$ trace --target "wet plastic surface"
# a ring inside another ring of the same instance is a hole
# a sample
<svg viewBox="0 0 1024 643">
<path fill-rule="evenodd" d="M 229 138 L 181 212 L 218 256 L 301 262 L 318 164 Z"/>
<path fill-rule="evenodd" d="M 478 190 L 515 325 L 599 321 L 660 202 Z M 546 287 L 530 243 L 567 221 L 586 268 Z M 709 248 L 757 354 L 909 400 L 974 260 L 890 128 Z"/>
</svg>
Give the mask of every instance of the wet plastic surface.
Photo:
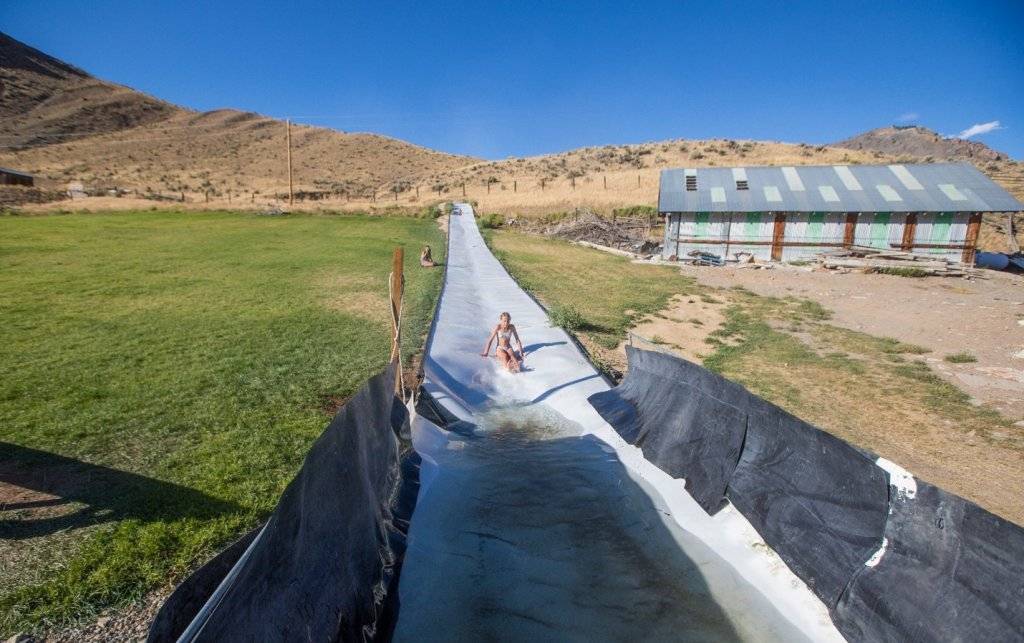
<svg viewBox="0 0 1024 643">
<path fill-rule="evenodd" d="M 648 491 L 633 479 L 612 448 L 594 435 L 584 434 L 547 408 L 511 407 L 484 414 L 472 435 L 448 434 L 421 423 L 417 445 L 435 466 L 417 508 L 400 588 L 401 608 L 395 639 L 401 641 L 484 640 L 730 640 L 791 641 L 808 640 L 759 593 L 709 547 L 664 518 L 651 501 Z"/>
</svg>

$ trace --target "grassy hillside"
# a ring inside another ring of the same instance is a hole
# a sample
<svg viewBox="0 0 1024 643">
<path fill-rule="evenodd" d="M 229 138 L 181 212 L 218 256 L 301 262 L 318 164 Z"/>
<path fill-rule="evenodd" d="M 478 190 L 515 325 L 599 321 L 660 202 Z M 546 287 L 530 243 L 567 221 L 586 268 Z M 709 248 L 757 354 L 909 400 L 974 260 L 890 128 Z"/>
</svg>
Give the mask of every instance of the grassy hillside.
<svg viewBox="0 0 1024 643">
<path fill-rule="evenodd" d="M 148 590 L 173 581 L 265 516 L 340 402 L 387 362 L 390 335 L 386 283 L 393 246 L 407 246 L 406 355 L 421 343 L 440 286 L 441 272 L 414 268 L 420 244 L 445 248 L 434 220 L 367 217 L 264 217 L 212 212 L 190 214 L 137 212 L 116 214 L 0 218 L 0 380 L 0 636 L 90 616 L 102 608 L 136 599 Z"/>
</svg>

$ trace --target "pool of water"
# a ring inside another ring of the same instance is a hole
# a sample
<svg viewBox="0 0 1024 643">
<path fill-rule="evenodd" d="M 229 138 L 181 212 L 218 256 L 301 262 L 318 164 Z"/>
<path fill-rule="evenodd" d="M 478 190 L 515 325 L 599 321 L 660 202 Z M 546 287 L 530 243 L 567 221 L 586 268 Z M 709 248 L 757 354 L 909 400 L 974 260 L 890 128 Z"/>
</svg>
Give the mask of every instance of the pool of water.
<svg viewBox="0 0 1024 643">
<path fill-rule="evenodd" d="M 395 638 L 404 641 L 469 640 L 806 640 L 803 634 L 705 544 L 664 517 L 610 446 L 541 404 L 493 409 L 479 415 L 457 433 L 445 432 L 419 419 L 414 426 L 415 443 L 424 458 L 423 486 L 413 520 L 399 591 L 401 604 Z"/>
</svg>

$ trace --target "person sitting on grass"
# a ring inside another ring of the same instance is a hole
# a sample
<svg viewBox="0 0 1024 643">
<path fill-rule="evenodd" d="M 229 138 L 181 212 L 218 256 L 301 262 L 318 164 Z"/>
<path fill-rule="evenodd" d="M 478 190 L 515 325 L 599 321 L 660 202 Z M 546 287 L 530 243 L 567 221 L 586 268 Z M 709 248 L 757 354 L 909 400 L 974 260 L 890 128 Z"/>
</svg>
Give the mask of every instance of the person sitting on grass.
<svg viewBox="0 0 1024 643">
<path fill-rule="evenodd" d="M 420 259 L 420 263 L 422 267 L 433 267 L 436 265 L 432 258 L 430 245 L 425 245 L 421 252 Z"/>
<path fill-rule="evenodd" d="M 481 355 L 486 358 L 489 354 L 491 342 L 497 339 L 495 355 L 504 368 L 511 372 L 519 372 L 526 355 L 520 338 L 508 312 L 502 312 L 499 317 L 499 322 L 492 331 L 489 337 L 485 348 Z M 513 337 L 519 346 L 519 355 L 514 351 L 511 342 Z"/>
</svg>

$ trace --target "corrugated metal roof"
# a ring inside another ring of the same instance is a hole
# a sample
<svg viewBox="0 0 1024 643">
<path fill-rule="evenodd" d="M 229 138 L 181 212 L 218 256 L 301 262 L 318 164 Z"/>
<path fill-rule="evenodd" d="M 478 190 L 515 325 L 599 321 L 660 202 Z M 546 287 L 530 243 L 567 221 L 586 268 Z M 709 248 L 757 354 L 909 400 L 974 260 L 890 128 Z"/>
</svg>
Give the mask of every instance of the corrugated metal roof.
<svg viewBox="0 0 1024 643">
<path fill-rule="evenodd" d="M 683 169 L 662 170 L 658 209 L 663 212 L 1013 212 L 1024 211 L 1024 205 L 970 164 L 934 164 L 715 168 L 686 169 L 686 174 L 697 176 L 697 190 L 686 191 Z M 749 189 L 737 190 L 740 175 L 748 182 Z"/>
</svg>

